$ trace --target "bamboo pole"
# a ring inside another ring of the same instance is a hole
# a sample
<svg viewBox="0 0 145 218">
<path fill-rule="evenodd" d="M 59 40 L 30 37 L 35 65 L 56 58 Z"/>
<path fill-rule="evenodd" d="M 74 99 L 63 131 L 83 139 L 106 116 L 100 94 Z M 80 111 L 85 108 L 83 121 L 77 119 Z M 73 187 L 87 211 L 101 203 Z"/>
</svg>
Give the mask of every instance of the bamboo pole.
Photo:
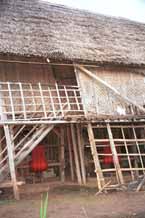
<svg viewBox="0 0 145 218">
<path fill-rule="evenodd" d="M 142 158 L 142 157 L 139 146 L 138 140 L 136 134 L 134 126 L 132 129 L 133 129 L 133 133 L 136 145 L 139 156 L 140 161 L 142 169 L 144 168 L 144 164 Z M 145 173 L 145 171 L 143 170 L 144 175 Z"/>
<path fill-rule="evenodd" d="M 60 145 L 61 143 L 60 148 L 60 174 L 61 182 L 64 182 L 65 180 L 65 155 L 64 140 L 64 128 L 61 127 L 60 132 L 61 136 L 60 137 Z"/>
<path fill-rule="evenodd" d="M 16 200 L 19 200 L 20 199 L 19 194 L 19 192 L 17 184 L 16 174 L 14 160 L 14 156 L 12 148 L 12 141 L 10 131 L 8 125 L 4 125 L 4 130 L 6 139 L 8 154 L 9 165 L 11 178 L 13 186 L 14 195 Z"/>
<path fill-rule="evenodd" d="M 102 188 L 105 184 L 103 174 L 102 172 L 100 163 L 99 158 L 96 147 L 94 136 L 91 123 L 89 123 L 87 127 L 89 139 L 90 143 L 91 151 L 93 157 L 95 168 L 95 172 L 97 177 L 98 187 L 100 191 Z"/>
<path fill-rule="evenodd" d="M 80 167 L 78 155 L 77 146 L 76 137 L 75 133 L 75 129 L 74 124 L 71 124 L 71 133 L 73 146 L 74 156 L 76 168 L 76 173 L 78 182 L 81 186 L 82 182 L 82 180 L 81 176 Z"/>
<path fill-rule="evenodd" d="M 133 182 L 135 180 L 133 171 L 131 169 L 132 167 L 130 158 L 128 148 L 126 141 L 125 141 L 124 142 L 125 150 L 126 150 L 128 162 L 130 169 L 131 175 Z M 121 125 L 121 130 L 124 141 L 125 140 L 125 138 L 124 130 Z"/>
<path fill-rule="evenodd" d="M 83 147 L 81 139 L 81 134 L 80 130 L 81 126 L 80 128 L 79 124 L 76 125 L 77 133 L 78 147 L 80 159 L 81 172 L 82 176 L 82 180 L 85 185 L 86 183 L 86 173 L 84 160 L 83 151 Z"/>
<path fill-rule="evenodd" d="M 73 156 L 71 144 L 70 131 L 69 126 L 67 126 L 67 134 L 68 148 L 69 152 L 70 166 L 71 178 L 73 182 L 74 180 L 74 173 L 73 160 Z"/>
<path fill-rule="evenodd" d="M 122 173 L 120 168 L 120 164 L 119 162 L 117 153 L 113 138 L 113 137 L 110 125 L 111 124 L 107 123 L 107 130 L 110 142 L 111 152 L 112 150 L 114 164 L 116 169 L 117 174 L 121 184 L 124 184 L 124 181 Z"/>
</svg>

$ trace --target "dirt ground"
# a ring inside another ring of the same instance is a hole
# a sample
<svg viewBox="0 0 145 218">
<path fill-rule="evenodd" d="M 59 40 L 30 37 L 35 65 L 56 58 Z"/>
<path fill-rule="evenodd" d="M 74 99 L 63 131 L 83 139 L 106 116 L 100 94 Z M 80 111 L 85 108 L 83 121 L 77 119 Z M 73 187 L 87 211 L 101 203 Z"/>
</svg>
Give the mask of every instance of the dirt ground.
<svg viewBox="0 0 145 218">
<path fill-rule="evenodd" d="M 141 192 L 137 193 L 133 192 L 114 192 L 106 194 L 95 196 L 95 190 L 77 187 L 67 186 L 62 186 L 53 189 L 49 189 L 49 193 L 48 218 L 145 218 L 145 192 Z M 41 193 L 40 189 L 37 186 L 33 185 L 26 190 L 22 188 L 21 195 L 21 200 L 17 202 L 12 199 L 10 194 L 7 196 L 4 195 L 0 197 L 0 218 L 39 218 L 39 213 Z M 48 185 L 44 185 L 44 190 L 43 191 L 48 189 Z"/>
</svg>

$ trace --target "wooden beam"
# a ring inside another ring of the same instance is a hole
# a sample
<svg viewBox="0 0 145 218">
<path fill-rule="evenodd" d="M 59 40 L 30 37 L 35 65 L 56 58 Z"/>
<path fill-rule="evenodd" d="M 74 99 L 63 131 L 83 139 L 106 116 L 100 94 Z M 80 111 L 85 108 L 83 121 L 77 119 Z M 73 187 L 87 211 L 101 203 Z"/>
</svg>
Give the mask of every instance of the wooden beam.
<svg viewBox="0 0 145 218">
<path fill-rule="evenodd" d="M 124 140 L 124 144 L 125 148 L 128 161 L 128 162 L 130 169 L 131 176 L 133 181 L 135 180 L 133 171 L 131 170 L 132 168 L 132 166 L 130 158 L 130 154 L 129 153 L 127 144 L 125 138 L 124 130 L 122 126 L 121 127 L 121 132 Z"/>
<path fill-rule="evenodd" d="M 92 154 L 95 167 L 95 171 L 97 178 L 98 185 L 98 189 L 101 190 L 102 188 L 102 186 L 103 188 L 105 184 L 103 174 L 101 168 L 100 162 L 97 151 L 96 147 L 95 138 L 94 140 L 94 135 L 91 123 L 89 123 L 87 127 L 89 140 L 90 143 L 91 151 Z"/>
<path fill-rule="evenodd" d="M 11 178 L 13 186 L 14 195 L 16 200 L 19 200 L 20 196 L 19 198 L 19 192 L 17 184 L 16 175 L 14 160 L 14 156 L 13 151 L 12 141 L 9 128 L 8 125 L 4 125 L 4 129 L 6 140 L 8 155 L 9 165 Z"/>
<path fill-rule="evenodd" d="M 83 151 L 83 147 L 81 137 L 81 133 L 80 128 L 81 128 L 79 124 L 76 125 L 77 133 L 78 147 L 79 154 L 80 158 L 80 164 L 81 168 L 82 180 L 85 185 L 86 183 L 86 173 L 84 160 Z"/>
<path fill-rule="evenodd" d="M 74 156 L 76 168 L 76 173 L 78 182 L 81 186 L 82 182 L 82 180 L 81 176 L 80 167 L 78 155 L 77 146 L 76 137 L 75 133 L 75 129 L 74 124 L 71 124 L 71 133 L 73 146 Z"/>
<path fill-rule="evenodd" d="M 13 186 L 13 183 L 11 182 L 6 182 L 8 181 L 0 183 L 0 188 L 8 188 Z M 17 184 L 17 186 L 20 186 L 25 184 L 25 182 L 23 181 L 18 181 Z"/>
<path fill-rule="evenodd" d="M 121 184 L 124 184 L 124 181 L 122 173 L 120 168 L 120 164 L 119 162 L 117 153 L 115 144 L 114 142 L 112 133 L 111 128 L 109 123 L 105 124 L 107 125 L 107 129 L 110 142 L 110 146 L 112 153 L 113 157 L 114 165 L 116 169 L 117 174 Z"/>
<path fill-rule="evenodd" d="M 140 151 L 139 142 L 138 144 L 139 139 L 138 141 L 136 134 L 135 129 L 136 128 L 132 127 L 134 137 L 137 149 L 137 151 L 139 155 L 140 163 L 142 168 L 144 168 L 144 165 L 141 152 Z M 145 174 L 145 172 L 143 169 L 143 174 Z"/>
<path fill-rule="evenodd" d="M 82 66 L 78 65 L 76 65 L 76 69 L 77 68 L 83 72 L 91 78 L 99 83 L 105 87 L 106 87 L 112 91 L 115 95 L 119 97 L 126 102 L 138 108 L 140 111 L 145 112 L 145 108 L 144 108 L 141 106 L 137 104 L 133 101 L 127 97 L 122 95 L 119 91 L 105 81 L 98 77 L 97 75 L 93 74 L 93 73 Z"/>
<path fill-rule="evenodd" d="M 1 162 L 3 158 L 2 151 L 3 151 L 2 147 L 2 143 L 1 142 L 3 142 L 3 139 L 2 128 L 0 128 L 0 161 Z"/>
<path fill-rule="evenodd" d="M 74 173 L 73 158 L 72 147 L 71 138 L 70 129 L 68 125 L 67 128 L 67 140 L 68 144 L 69 156 L 70 164 L 70 168 L 71 178 L 73 182 L 74 180 Z"/>
<path fill-rule="evenodd" d="M 60 140 L 60 174 L 61 182 L 64 182 L 65 180 L 65 154 L 64 139 L 64 127 L 60 127 L 60 131 L 61 135 Z"/>
<path fill-rule="evenodd" d="M 61 134 L 59 130 L 55 128 L 52 130 L 60 139 L 61 135 Z"/>
</svg>

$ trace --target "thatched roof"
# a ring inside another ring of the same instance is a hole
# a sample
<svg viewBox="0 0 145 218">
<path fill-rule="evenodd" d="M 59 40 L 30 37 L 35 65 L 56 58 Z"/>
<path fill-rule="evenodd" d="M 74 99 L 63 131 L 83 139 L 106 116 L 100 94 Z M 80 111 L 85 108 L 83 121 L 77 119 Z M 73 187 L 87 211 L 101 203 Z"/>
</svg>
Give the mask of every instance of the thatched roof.
<svg viewBox="0 0 145 218">
<path fill-rule="evenodd" d="M 0 54 L 12 54 L 17 55 L 46 57 L 58 60 L 64 60 L 80 62 L 111 63 L 115 63 L 145 65 L 145 24 L 135 22 L 123 19 L 103 16 L 81 10 L 74 9 L 62 6 L 51 4 L 43 0 L 0 0 Z"/>
</svg>

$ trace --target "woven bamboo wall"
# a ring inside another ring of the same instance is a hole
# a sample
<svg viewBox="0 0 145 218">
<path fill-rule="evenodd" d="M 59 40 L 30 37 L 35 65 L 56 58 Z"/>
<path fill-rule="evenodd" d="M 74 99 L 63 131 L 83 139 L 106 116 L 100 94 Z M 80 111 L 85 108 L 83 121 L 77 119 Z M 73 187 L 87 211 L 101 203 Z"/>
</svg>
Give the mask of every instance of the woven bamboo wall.
<svg viewBox="0 0 145 218">
<path fill-rule="evenodd" d="M 98 82 L 94 81 L 82 72 L 78 71 L 78 78 L 82 91 L 82 95 L 84 99 L 84 102 L 87 113 L 91 114 L 106 115 L 117 115 L 118 113 L 118 108 L 120 108 L 125 109 L 125 113 L 128 114 L 130 113 L 130 110 L 126 103 L 124 102 L 113 94 L 110 90 L 106 88 Z M 145 76 L 134 69 L 112 68 L 103 68 L 97 67 L 99 68 L 89 68 L 90 71 L 105 81 L 120 92 L 123 96 L 125 96 L 129 98 L 136 103 L 142 105 L 142 107 L 145 103 Z"/>
</svg>

